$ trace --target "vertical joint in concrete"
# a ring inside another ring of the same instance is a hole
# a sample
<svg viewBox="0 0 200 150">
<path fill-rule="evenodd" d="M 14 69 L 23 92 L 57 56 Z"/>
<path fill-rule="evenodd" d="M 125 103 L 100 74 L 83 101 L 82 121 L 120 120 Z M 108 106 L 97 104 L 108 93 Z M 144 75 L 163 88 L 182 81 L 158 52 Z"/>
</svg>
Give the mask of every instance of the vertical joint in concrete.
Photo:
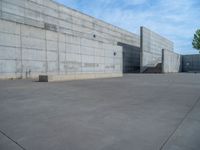
<svg viewBox="0 0 200 150">
<path fill-rule="evenodd" d="M 47 75 L 48 71 L 48 67 L 47 54 L 47 42 L 46 33 L 46 29 L 45 32 L 45 72 Z"/>
<path fill-rule="evenodd" d="M 57 57 L 58 61 L 57 59 L 58 63 L 58 74 L 60 74 L 60 56 L 59 43 L 59 32 L 57 32 L 57 53 L 58 59 Z"/>
<path fill-rule="evenodd" d="M 143 69 L 142 65 L 143 67 L 143 28 L 141 25 L 140 30 L 140 71 L 142 74 Z"/>
<path fill-rule="evenodd" d="M 0 18 L 2 18 L 2 0 L 0 0 Z"/>
<path fill-rule="evenodd" d="M 23 61 L 22 47 L 22 25 L 20 25 L 20 36 L 19 34 L 20 38 L 20 62 L 21 66 L 20 64 L 21 70 L 20 68 L 21 72 L 21 76 L 20 74 L 21 78 L 23 78 L 23 64 L 22 59 Z"/>
<path fill-rule="evenodd" d="M 165 49 L 162 49 L 162 63 L 161 61 L 162 65 L 162 73 L 164 73 L 164 63 L 165 59 L 164 61 L 165 57 L 164 59 L 165 54 L 163 53 L 165 53 Z"/>
</svg>

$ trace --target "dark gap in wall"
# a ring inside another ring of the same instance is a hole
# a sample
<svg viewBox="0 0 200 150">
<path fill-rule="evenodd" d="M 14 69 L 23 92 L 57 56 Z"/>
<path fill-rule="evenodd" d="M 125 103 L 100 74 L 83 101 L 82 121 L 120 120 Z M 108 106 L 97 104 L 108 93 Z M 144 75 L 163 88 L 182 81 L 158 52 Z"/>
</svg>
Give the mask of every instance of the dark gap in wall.
<svg viewBox="0 0 200 150">
<path fill-rule="evenodd" d="M 192 55 L 182 55 L 182 71 L 185 72 L 200 72 L 200 54 L 196 54 Z"/>
<path fill-rule="evenodd" d="M 140 71 L 140 47 L 138 47 L 131 45 L 119 42 L 118 41 L 118 46 L 122 46 L 123 52 L 123 73 L 139 73 Z"/>
</svg>

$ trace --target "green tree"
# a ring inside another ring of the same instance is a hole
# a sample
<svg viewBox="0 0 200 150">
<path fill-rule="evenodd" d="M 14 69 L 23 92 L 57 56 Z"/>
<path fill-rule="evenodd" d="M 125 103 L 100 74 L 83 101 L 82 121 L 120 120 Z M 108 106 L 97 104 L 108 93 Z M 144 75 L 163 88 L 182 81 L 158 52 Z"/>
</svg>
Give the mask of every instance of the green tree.
<svg viewBox="0 0 200 150">
<path fill-rule="evenodd" d="M 193 42 L 192 41 L 193 48 L 197 49 L 199 52 L 200 54 L 200 29 L 198 29 L 195 33 L 194 35 Z"/>
</svg>

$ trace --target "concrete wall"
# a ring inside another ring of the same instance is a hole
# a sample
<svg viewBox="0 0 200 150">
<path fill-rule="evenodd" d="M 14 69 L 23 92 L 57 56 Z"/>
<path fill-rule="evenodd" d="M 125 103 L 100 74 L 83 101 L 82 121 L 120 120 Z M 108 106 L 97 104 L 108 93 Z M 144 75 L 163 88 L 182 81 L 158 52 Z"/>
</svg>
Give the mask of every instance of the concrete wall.
<svg viewBox="0 0 200 150">
<path fill-rule="evenodd" d="M 122 46 L 123 52 L 123 73 L 136 73 L 140 72 L 140 47 L 138 47 L 122 43 L 118 43 L 118 45 Z"/>
<path fill-rule="evenodd" d="M 185 72 L 200 72 L 200 54 L 196 54 L 192 55 L 182 55 L 182 71 Z"/>
<path fill-rule="evenodd" d="M 110 77 L 118 75 L 122 76 L 122 48 L 116 44 L 120 42 L 134 46 L 139 47 L 140 43 L 139 36 L 91 17 L 69 8 L 63 6 L 50 0 L 0 0 L 0 56 L 0 78 L 9 77 L 34 77 L 40 74 L 57 75 L 70 75 L 75 76 L 80 75 L 84 76 L 89 74 L 93 77 L 108 76 Z"/>
<path fill-rule="evenodd" d="M 143 72 L 146 68 L 150 67 L 154 67 L 158 64 L 162 62 L 162 49 L 164 49 L 168 50 L 173 51 L 173 43 L 167 39 L 148 29 L 144 27 L 141 27 L 140 32 L 140 37 L 141 43 L 140 41 L 141 53 L 141 72 Z"/>
<path fill-rule="evenodd" d="M 181 71 L 181 55 L 176 53 L 175 52 L 163 49 L 162 52 L 162 72 L 165 73 L 176 73 Z"/>
</svg>

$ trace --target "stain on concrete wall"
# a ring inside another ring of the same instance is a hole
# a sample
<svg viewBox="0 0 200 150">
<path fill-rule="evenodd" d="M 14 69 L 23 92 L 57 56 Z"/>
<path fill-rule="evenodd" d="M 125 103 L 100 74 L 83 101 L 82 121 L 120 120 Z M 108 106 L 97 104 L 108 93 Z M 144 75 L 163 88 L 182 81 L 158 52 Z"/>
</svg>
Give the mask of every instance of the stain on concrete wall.
<svg viewBox="0 0 200 150">
<path fill-rule="evenodd" d="M 69 8 L 64 7 L 64 6 L 50 0 L 15 0 L 9 1 L 5 0 L 1 0 L 0 31 L 0 77 L 17 77 L 36 76 L 39 74 L 64 74 L 99 73 L 122 73 L 122 47 L 118 46 L 117 43 L 121 42 L 139 47 L 139 36 L 137 35 L 121 29 Z"/>
<path fill-rule="evenodd" d="M 97 41 L 86 39 L 71 35 L 68 35 L 60 33 L 42 29 L 29 26 L 6 21 L 0 20 L 1 27 L 0 42 L 0 52 L 1 50 L 0 59 L 0 73 L 4 76 L 9 75 L 19 77 L 21 76 L 26 77 L 31 75 L 44 74 L 61 74 L 84 73 L 91 73 L 98 72 L 102 73 L 107 72 L 122 72 L 122 48 L 119 46 L 104 43 Z M 10 31 L 10 26 L 15 29 L 15 34 L 11 29 Z"/>
</svg>

